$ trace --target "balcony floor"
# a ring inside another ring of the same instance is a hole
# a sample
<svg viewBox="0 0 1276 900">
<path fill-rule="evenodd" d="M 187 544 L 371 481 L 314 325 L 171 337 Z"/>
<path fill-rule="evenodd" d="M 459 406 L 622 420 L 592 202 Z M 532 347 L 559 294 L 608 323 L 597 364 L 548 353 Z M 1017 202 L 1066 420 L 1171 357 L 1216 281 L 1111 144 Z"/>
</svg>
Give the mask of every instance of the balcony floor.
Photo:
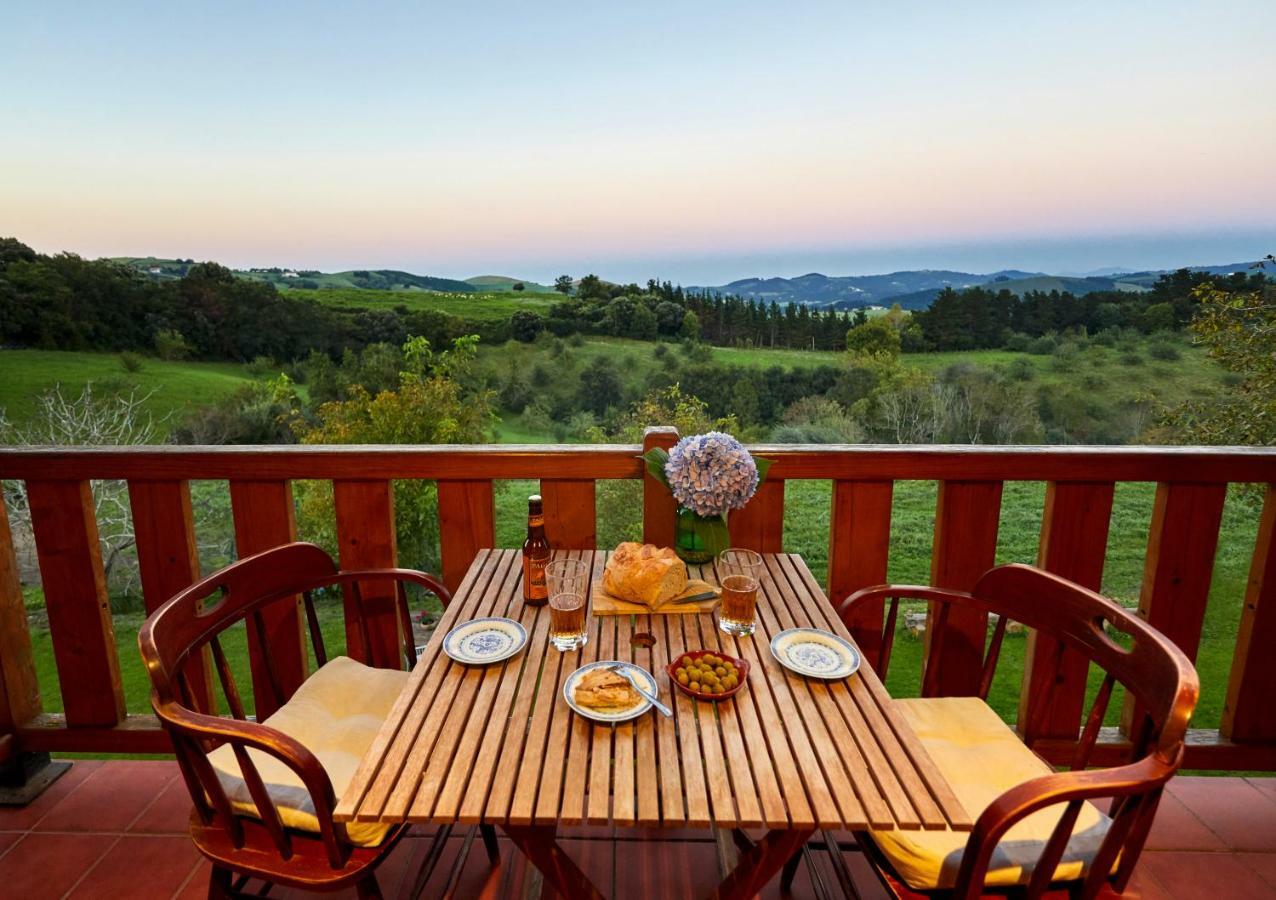
<svg viewBox="0 0 1276 900">
<path fill-rule="evenodd" d="M 172 761 L 81 761 L 28 808 L 0 807 L 0 882 L 5 896 L 27 898 L 166 898 L 207 896 L 207 868 L 184 834 L 190 802 Z M 1276 898 L 1276 779 L 1181 777 L 1172 782 L 1128 897 L 1216 900 L 1221 888 L 1231 897 Z M 666 896 L 700 896 L 720 879 L 718 846 L 711 832 L 641 833 L 632 829 L 566 829 L 563 846 L 602 889 L 615 897 L 650 897 L 656 885 L 666 885 Z M 477 839 L 468 849 L 463 837 L 453 836 L 423 896 L 442 896 L 453 876 L 455 897 L 518 897 L 542 895 L 539 878 L 507 841 L 502 840 L 502 865 L 493 874 Z M 387 898 L 408 897 L 416 871 L 430 844 L 428 831 L 413 831 L 380 869 L 381 886 Z M 820 884 L 835 889 L 836 880 L 824 852 L 816 852 L 800 872 L 792 896 L 806 899 L 827 896 Z M 303 893 L 272 890 L 270 897 L 311 896 Z M 778 879 L 762 896 L 779 897 Z"/>
</svg>

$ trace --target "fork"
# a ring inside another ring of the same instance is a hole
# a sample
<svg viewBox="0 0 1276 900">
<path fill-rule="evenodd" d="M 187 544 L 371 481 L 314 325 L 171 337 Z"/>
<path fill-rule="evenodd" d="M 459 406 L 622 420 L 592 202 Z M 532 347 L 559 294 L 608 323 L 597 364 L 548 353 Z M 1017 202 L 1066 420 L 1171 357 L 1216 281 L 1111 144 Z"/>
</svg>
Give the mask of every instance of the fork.
<svg viewBox="0 0 1276 900">
<path fill-rule="evenodd" d="M 610 671 L 615 672 L 626 679 L 640 696 L 647 700 L 661 713 L 667 717 L 673 717 L 673 711 L 666 706 L 653 694 L 640 685 L 634 677 L 627 671 L 628 667 L 623 662 L 605 667 Z"/>
</svg>

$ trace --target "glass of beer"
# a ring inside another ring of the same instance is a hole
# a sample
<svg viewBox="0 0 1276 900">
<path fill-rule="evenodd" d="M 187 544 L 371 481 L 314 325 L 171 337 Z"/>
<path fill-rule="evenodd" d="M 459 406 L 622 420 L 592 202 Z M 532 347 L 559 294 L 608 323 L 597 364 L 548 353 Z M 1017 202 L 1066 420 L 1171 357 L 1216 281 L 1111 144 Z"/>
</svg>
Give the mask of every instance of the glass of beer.
<svg viewBox="0 0 1276 900">
<path fill-rule="evenodd" d="M 588 607 L 587 603 L 589 568 L 583 561 L 576 559 L 557 559 L 550 562 L 545 568 L 550 616 L 550 643 L 560 651 L 576 650 L 585 645 L 588 638 L 587 622 L 588 618 Z"/>
<path fill-rule="evenodd" d="M 757 596 L 763 564 L 761 555 L 751 550 L 731 548 L 723 551 L 718 555 L 717 570 L 721 588 L 721 601 L 718 611 L 718 623 L 721 631 L 734 636 L 751 636 L 755 629 L 755 612 Z"/>
</svg>

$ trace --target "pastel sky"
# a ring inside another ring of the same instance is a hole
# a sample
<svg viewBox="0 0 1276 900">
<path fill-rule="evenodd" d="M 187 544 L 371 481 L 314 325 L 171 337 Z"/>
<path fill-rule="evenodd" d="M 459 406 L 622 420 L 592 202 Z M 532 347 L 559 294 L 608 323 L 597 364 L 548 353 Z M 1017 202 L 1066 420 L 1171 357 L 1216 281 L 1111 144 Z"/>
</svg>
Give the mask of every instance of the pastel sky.
<svg viewBox="0 0 1276 900">
<path fill-rule="evenodd" d="M 619 281 L 657 276 L 693 283 L 817 270 L 838 274 L 921 267 L 1083 269 L 1238 261 L 1276 250 L 1276 18 L 1269 0 L 1126 2 L 746 2 L 538 3 L 122 2 L 6 4 L 0 38 L 0 228 L 43 251 L 212 258 L 234 266 L 388 267 L 455 277 L 494 272 L 539 279 L 591 270 Z"/>
</svg>

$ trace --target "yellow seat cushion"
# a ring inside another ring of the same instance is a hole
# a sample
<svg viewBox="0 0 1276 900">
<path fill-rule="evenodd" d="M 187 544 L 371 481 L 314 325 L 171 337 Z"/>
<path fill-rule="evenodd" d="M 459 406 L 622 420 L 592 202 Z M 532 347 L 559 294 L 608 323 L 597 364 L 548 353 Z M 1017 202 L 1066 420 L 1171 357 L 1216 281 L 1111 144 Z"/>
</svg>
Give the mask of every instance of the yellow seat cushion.
<svg viewBox="0 0 1276 900">
<path fill-rule="evenodd" d="M 329 777 L 338 801 L 348 786 L 362 758 L 409 678 L 408 672 L 371 668 L 344 656 L 332 659 L 307 679 L 284 705 L 263 722 L 297 740 L 316 756 Z M 296 773 L 276 757 L 251 748 L 248 752 L 286 827 L 318 833 L 320 828 L 309 793 Z M 226 744 L 209 753 L 209 758 L 236 812 L 259 817 L 231 746 Z M 390 827 L 367 822 L 347 825 L 350 841 L 361 846 L 375 846 L 383 840 Z"/>
<path fill-rule="evenodd" d="M 991 802 L 1009 788 L 1052 772 L 982 700 L 971 697 L 901 699 L 892 702 L 911 726 L 971 817 L 977 817 Z M 871 836 L 907 886 L 917 890 L 948 888 L 954 885 L 969 832 L 874 830 Z M 1066 805 L 1060 804 L 1036 812 L 1009 829 L 992 855 L 985 884 L 993 887 L 1026 883 Z M 1109 827 L 1110 819 L 1088 802 L 1083 805 L 1067 848 L 1054 874 L 1054 880 L 1067 881 L 1084 877 Z"/>
</svg>

